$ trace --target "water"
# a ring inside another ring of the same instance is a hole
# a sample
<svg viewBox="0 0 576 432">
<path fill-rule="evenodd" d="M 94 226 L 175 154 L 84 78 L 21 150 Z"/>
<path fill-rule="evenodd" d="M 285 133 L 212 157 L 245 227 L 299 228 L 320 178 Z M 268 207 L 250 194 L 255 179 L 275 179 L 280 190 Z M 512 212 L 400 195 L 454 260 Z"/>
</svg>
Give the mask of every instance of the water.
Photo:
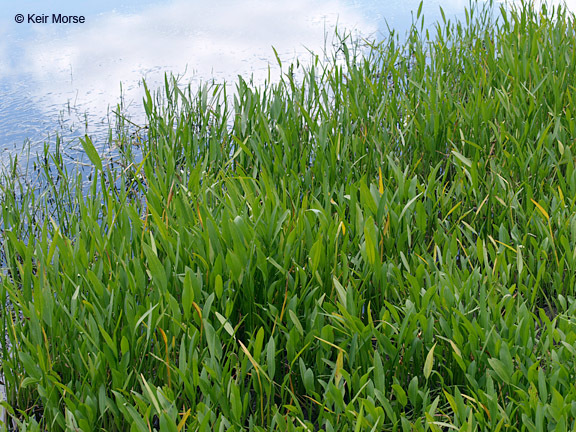
<svg viewBox="0 0 576 432">
<path fill-rule="evenodd" d="M 255 82 L 262 82 L 267 76 L 270 63 L 272 76 L 278 74 L 272 46 L 276 48 L 282 60 L 288 62 L 298 57 L 309 58 L 307 47 L 319 53 L 324 48 L 326 34 L 331 35 L 335 26 L 364 36 L 379 38 L 388 33 L 387 24 L 403 34 L 412 22 L 412 12 L 418 8 L 418 0 L 295 0 L 291 2 L 263 0 L 233 1 L 139 0 L 79 2 L 73 0 L 41 1 L 2 0 L 0 10 L 0 163 L 20 152 L 24 143 L 29 141 L 33 153 L 42 149 L 44 142 L 53 142 L 56 133 L 68 138 L 88 133 L 99 142 L 106 136 L 111 115 L 122 97 L 129 113 L 137 123 L 144 121 L 141 103 L 143 93 L 142 78 L 153 89 L 161 85 L 166 71 L 182 76 L 181 82 L 210 80 L 233 82 L 238 74 L 253 76 Z M 446 16 L 462 16 L 466 2 L 462 0 L 441 1 Z M 440 17 L 438 0 L 427 1 L 422 10 L 430 24 Z M 52 24 L 52 14 L 83 16 L 86 22 L 73 24 Z M 20 24 L 15 21 L 16 14 L 22 14 L 26 20 Z M 37 23 L 29 22 L 29 13 L 32 20 L 48 21 Z"/>
<path fill-rule="evenodd" d="M 74 0 L 55 0 L 48 3 L 41 0 L 2 0 L 0 7 L 0 165 L 21 151 L 24 143 L 29 142 L 33 154 L 42 149 L 44 142 L 54 142 L 55 133 L 68 138 L 89 133 L 96 142 L 104 140 L 112 113 L 122 97 L 129 113 L 136 122 L 145 121 L 141 104 L 143 92 L 142 78 L 152 90 L 161 85 L 166 72 L 181 76 L 183 83 L 214 79 L 233 83 L 237 75 L 253 76 L 255 82 L 261 82 L 267 77 L 270 64 L 272 77 L 277 74 L 276 61 L 271 46 L 275 47 L 284 62 L 309 56 L 306 47 L 319 53 L 325 46 L 325 35 L 331 35 L 335 26 L 363 36 L 379 39 L 388 34 L 388 26 L 403 35 L 409 27 L 420 0 L 294 0 L 290 2 L 279 0 L 217 0 L 209 2 L 197 0 L 102 0 L 98 2 L 78 2 Z M 440 19 L 440 4 L 448 18 L 463 18 L 468 0 L 424 0 L 423 11 L 428 27 Z M 52 14 L 83 16 L 86 22 L 73 24 L 51 24 Z M 46 23 L 28 23 L 29 13 L 33 21 L 41 17 Z M 14 18 L 21 13 L 25 19 L 20 25 Z M 576 10 L 576 0 L 569 0 L 568 6 Z"/>
</svg>

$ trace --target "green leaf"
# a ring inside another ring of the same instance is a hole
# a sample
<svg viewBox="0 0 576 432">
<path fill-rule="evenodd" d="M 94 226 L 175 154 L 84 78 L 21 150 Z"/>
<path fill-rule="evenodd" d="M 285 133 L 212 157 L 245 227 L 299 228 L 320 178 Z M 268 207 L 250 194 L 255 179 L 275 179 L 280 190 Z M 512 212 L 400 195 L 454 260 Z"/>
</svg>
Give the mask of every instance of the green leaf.
<svg viewBox="0 0 576 432">
<path fill-rule="evenodd" d="M 407 406 L 408 401 L 406 393 L 402 387 L 398 384 L 394 384 L 393 383 L 392 388 L 398 400 L 403 407 Z"/>
<path fill-rule="evenodd" d="M 379 353 L 375 350 L 374 359 L 374 383 L 376 388 L 383 391 L 385 387 L 385 376 L 382 361 Z"/>
<path fill-rule="evenodd" d="M 137 430 L 142 432 L 143 431 L 149 430 L 144 420 L 137 411 L 132 405 L 126 404 L 125 407 L 133 421 L 133 423 L 132 424 L 136 426 Z"/>
<path fill-rule="evenodd" d="M 457 158 L 465 165 L 469 168 L 472 166 L 472 161 L 460 153 L 453 149 L 452 154 Z"/>
<path fill-rule="evenodd" d="M 204 327 L 206 335 L 206 339 L 208 346 L 210 354 L 217 359 L 220 360 L 222 356 L 222 347 L 220 341 L 214 328 L 207 320 L 204 320 Z"/>
<path fill-rule="evenodd" d="M 304 373 L 302 379 L 303 379 L 303 383 L 307 392 L 309 393 L 313 392 L 315 388 L 314 381 L 314 374 L 312 370 L 313 369 L 307 368 Z"/>
<path fill-rule="evenodd" d="M 347 308 L 347 297 L 348 299 L 347 293 L 345 289 L 336 278 L 337 277 L 333 277 L 333 280 L 334 286 L 336 290 L 339 301 L 344 307 L 346 310 Z"/>
<path fill-rule="evenodd" d="M 406 212 L 410 207 L 423 193 L 421 192 L 408 201 L 406 205 L 404 207 L 399 216 L 398 221 L 400 221 Z"/>
<path fill-rule="evenodd" d="M 544 209 L 542 205 L 541 205 L 535 200 L 531 198 L 532 203 L 535 205 L 539 212 L 543 215 L 547 222 L 550 222 L 550 217 L 546 210 Z"/>
<path fill-rule="evenodd" d="M 221 298 L 223 293 L 223 282 L 222 278 L 220 274 L 217 274 L 215 278 L 214 287 L 214 291 L 218 300 Z"/>
<path fill-rule="evenodd" d="M 115 342 L 105 330 L 102 326 L 99 325 L 98 327 L 100 331 L 100 333 L 103 337 L 106 343 L 113 353 L 115 358 L 118 359 L 118 355 L 116 342 Z"/>
<path fill-rule="evenodd" d="M 276 347 L 275 340 L 273 336 L 271 336 L 267 345 L 266 362 L 267 360 L 267 371 L 270 379 L 273 379 L 275 374 L 276 360 Z"/>
<path fill-rule="evenodd" d="M 166 290 L 167 286 L 167 282 L 166 271 L 157 256 L 154 252 L 152 247 L 146 244 L 142 244 L 143 249 L 147 259 L 147 265 L 149 269 L 151 278 L 156 282 L 158 288 L 162 291 Z"/>
<path fill-rule="evenodd" d="M 548 389 L 547 380 L 544 372 L 542 368 L 538 368 L 538 389 L 540 397 L 541 400 L 546 401 L 548 398 Z"/>
<path fill-rule="evenodd" d="M 234 338 L 234 329 L 228 320 L 218 312 L 216 311 L 215 310 L 215 315 L 222 325 L 224 329 L 230 336 Z"/>
<path fill-rule="evenodd" d="M 290 318 L 293 323 L 301 336 L 304 336 L 304 330 L 300 321 L 294 311 L 290 309 L 288 312 Z"/>
<path fill-rule="evenodd" d="M 521 245 L 517 245 L 516 252 L 517 250 L 517 265 L 518 275 L 521 275 L 524 267 L 524 264 L 521 249 L 523 246 Z"/>
<path fill-rule="evenodd" d="M 510 376 L 507 371 L 505 366 L 504 366 L 503 362 L 498 359 L 494 358 L 489 358 L 488 362 L 492 368 L 496 373 L 499 379 L 506 383 L 510 383 Z"/>
<path fill-rule="evenodd" d="M 184 279 L 182 291 L 182 305 L 185 319 L 189 318 L 191 313 L 194 300 L 194 290 L 192 282 L 192 273 L 191 269 L 187 268 Z"/>
<path fill-rule="evenodd" d="M 507 376 L 512 377 L 512 376 L 514 372 L 514 363 L 507 344 L 502 344 L 499 355 L 500 359 L 501 360 L 504 367 L 505 367 Z"/>
<path fill-rule="evenodd" d="M 128 340 L 124 335 L 121 340 L 121 350 L 123 354 L 127 353 L 130 349 L 130 346 Z"/>
<path fill-rule="evenodd" d="M 373 218 L 371 216 L 365 221 L 364 228 L 364 232 L 366 248 L 366 253 L 368 261 L 372 266 L 375 262 L 377 253 L 376 246 L 378 242 Z"/>
<path fill-rule="evenodd" d="M 419 400 L 418 385 L 418 376 L 414 376 L 410 382 L 410 383 L 408 387 L 408 393 L 409 399 L 412 405 L 415 407 Z"/>
<path fill-rule="evenodd" d="M 318 268 L 319 264 L 320 264 L 322 255 L 324 251 L 323 243 L 321 235 L 313 245 L 310 251 L 310 266 L 311 266 L 310 270 L 313 275 Z"/>
<path fill-rule="evenodd" d="M 80 141 L 85 152 L 93 164 L 98 170 L 102 171 L 102 161 L 89 136 L 85 134 L 85 138 L 80 138 Z"/>
<path fill-rule="evenodd" d="M 256 362 L 260 363 L 260 357 L 262 350 L 263 346 L 264 332 L 264 328 L 260 327 L 256 334 L 256 336 L 254 340 L 253 357 L 254 358 Z"/>
<path fill-rule="evenodd" d="M 242 283 L 243 275 L 243 266 L 241 261 L 237 254 L 230 250 L 226 256 L 226 263 L 231 272 L 232 278 L 240 284 Z"/>
</svg>

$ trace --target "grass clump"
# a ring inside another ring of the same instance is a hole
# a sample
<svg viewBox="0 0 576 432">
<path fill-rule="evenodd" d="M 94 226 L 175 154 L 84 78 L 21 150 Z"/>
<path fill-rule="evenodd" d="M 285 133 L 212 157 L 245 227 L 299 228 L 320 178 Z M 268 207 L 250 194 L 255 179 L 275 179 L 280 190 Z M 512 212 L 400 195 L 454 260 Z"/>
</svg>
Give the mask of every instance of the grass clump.
<svg viewBox="0 0 576 432">
<path fill-rule="evenodd" d="M 91 180 L 67 171 L 60 157 L 47 158 L 41 191 L 25 187 L 8 171 L 2 180 L 2 275 L 0 333 L 6 334 L 1 367 L 7 389 L 7 422 L 20 430 L 92 430 L 125 431 L 239 430 L 494 431 L 574 430 L 576 413 L 576 300 L 576 184 L 575 157 L 576 38 L 574 16 L 561 7 L 536 11 L 527 3 L 513 10 L 469 9 L 464 23 L 441 22 L 433 38 L 415 24 L 404 43 L 393 36 L 379 43 L 360 43 L 341 38 L 331 62 L 284 66 L 281 81 L 256 88 L 240 78 L 231 99 L 223 86 L 205 86 L 193 92 L 168 79 L 163 93 L 145 95 L 148 127 L 139 140 L 124 135 L 114 167 L 104 162 L 87 136 L 82 143 L 93 166 Z"/>
</svg>

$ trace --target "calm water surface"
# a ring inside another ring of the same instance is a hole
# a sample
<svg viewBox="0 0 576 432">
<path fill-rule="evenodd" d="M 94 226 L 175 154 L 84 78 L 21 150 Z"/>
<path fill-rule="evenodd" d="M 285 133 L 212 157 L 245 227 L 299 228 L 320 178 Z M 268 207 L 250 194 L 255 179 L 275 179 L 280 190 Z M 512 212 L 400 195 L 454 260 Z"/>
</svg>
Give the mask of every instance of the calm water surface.
<svg viewBox="0 0 576 432">
<path fill-rule="evenodd" d="M 388 33 L 388 26 L 403 35 L 408 28 L 420 0 L 261 0 L 216 0 L 207 2 L 196 0 L 136 0 L 85 2 L 73 0 L 42 1 L 0 0 L 0 162 L 21 151 L 24 143 L 29 142 L 33 152 L 41 150 L 44 142 L 53 142 L 56 133 L 68 138 L 88 133 L 103 141 L 108 129 L 108 121 L 122 96 L 128 112 L 136 122 L 143 121 L 142 98 L 142 78 L 152 90 L 162 84 L 166 71 L 182 76 L 182 83 L 210 80 L 234 82 L 238 73 L 260 83 L 267 77 L 270 64 L 273 77 L 277 70 L 272 47 L 276 48 L 283 62 L 292 60 L 297 56 L 308 58 L 306 47 L 320 53 L 324 46 L 326 34 L 331 35 L 335 26 L 366 37 L 381 38 Z M 448 18 L 463 18 L 467 0 L 424 0 L 423 11 L 428 26 L 440 19 L 440 4 Z M 67 24 L 52 24 L 52 14 L 83 16 L 85 23 Z M 24 23 L 16 23 L 17 14 L 23 14 Z M 32 19 L 48 21 L 37 23 L 27 22 L 30 14 Z"/>
</svg>

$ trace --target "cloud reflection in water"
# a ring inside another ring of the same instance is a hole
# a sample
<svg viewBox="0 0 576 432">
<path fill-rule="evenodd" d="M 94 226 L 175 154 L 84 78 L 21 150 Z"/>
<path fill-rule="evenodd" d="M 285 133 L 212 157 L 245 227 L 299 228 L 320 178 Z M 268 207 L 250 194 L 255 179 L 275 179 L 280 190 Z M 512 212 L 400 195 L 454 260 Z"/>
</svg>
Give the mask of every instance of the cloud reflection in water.
<svg viewBox="0 0 576 432">
<path fill-rule="evenodd" d="M 134 100 L 139 112 L 142 94 L 141 79 L 145 78 L 151 89 L 161 85 L 165 71 L 184 76 L 183 81 L 191 79 L 198 81 L 212 79 L 233 82 L 238 74 L 254 77 L 255 82 L 262 82 L 268 74 L 268 62 L 276 69 L 272 45 L 276 48 L 282 60 L 292 60 L 297 55 L 306 55 L 306 48 L 319 51 L 324 47 L 325 31 L 331 32 L 334 25 L 351 30 L 358 29 L 365 35 L 376 32 L 375 24 L 368 22 L 358 9 L 336 0 L 317 1 L 295 0 L 291 2 L 262 0 L 237 1 L 229 0 L 207 2 L 176 0 L 165 4 L 150 6 L 137 14 L 110 12 L 95 16 L 87 16 L 86 24 L 67 27 L 55 25 L 35 25 L 33 30 L 36 34 L 27 40 L 18 56 L 1 62 L 0 79 L 15 86 L 26 76 L 26 101 L 21 101 L 22 105 L 33 104 L 35 109 L 51 118 L 69 102 L 82 112 L 86 111 L 93 115 L 105 116 L 109 106 L 114 107 L 119 98 L 121 81 L 125 100 Z M 0 43 L 0 57 L 6 59 L 6 50 Z"/>
<path fill-rule="evenodd" d="M 86 15 L 87 24 L 70 26 L 28 24 L 0 26 L 0 90 L 3 94 L 0 106 L 0 149 L 21 144 L 26 137 L 39 141 L 57 128 L 60 115 L 68 101 L 80 114 L 86 111 L 92 134 L 96 125 L 106 119 L 108 107 L 115 107 L 119 97 L 121 82 L 125 100 L 133 102 L 131 111 L 137 121 L 141 120 L 142 77 L 153 89 L 161 85 L 165 71 L 183 76 L 182 82 L 214 79 L 234 83 L 238 74 L 254 77 L 256 83 L 267 77 L 270 62 L 273 76 L 277 76 L 276 62 L 271 46 L 275 47 L 284 61 L 291 61 L 297 56 L 308 59 L 306 47 L 321 53 L 327 34 L 329 38 L 336 23 L 342 29 L 355 30 L 366 36 L 386 32 L 386 20 L 403 35 L 411 20 L 412 12 L 418 8 L 419 0 L 295 0 L 291 2 L 280 0 L 216 0 L 211 2 L 178 0 L 148 0 L 146 6 L 131 6 L 130 13 L 113 11 L 113 1 L 103 6 L 104 13 L 90 9 L 82 12 L 83 6 L 66 0 L 58 0 Z M 461 16 L 468 0 L 425 1 L 423 10 L 428 26 L 440 18 L 439 3 L 443 7 L 447 17 Z M 41 9 L 42 1 L 34 6 L 41 13 L 55 12 Z M 576 0 L 568 0 L 568 6 L 574 11 Z M 15 0 L 9 9 L 21 8 Z M 64 117 L 63 121 L 68 124 L 75 120 Z"/>
</svg>

